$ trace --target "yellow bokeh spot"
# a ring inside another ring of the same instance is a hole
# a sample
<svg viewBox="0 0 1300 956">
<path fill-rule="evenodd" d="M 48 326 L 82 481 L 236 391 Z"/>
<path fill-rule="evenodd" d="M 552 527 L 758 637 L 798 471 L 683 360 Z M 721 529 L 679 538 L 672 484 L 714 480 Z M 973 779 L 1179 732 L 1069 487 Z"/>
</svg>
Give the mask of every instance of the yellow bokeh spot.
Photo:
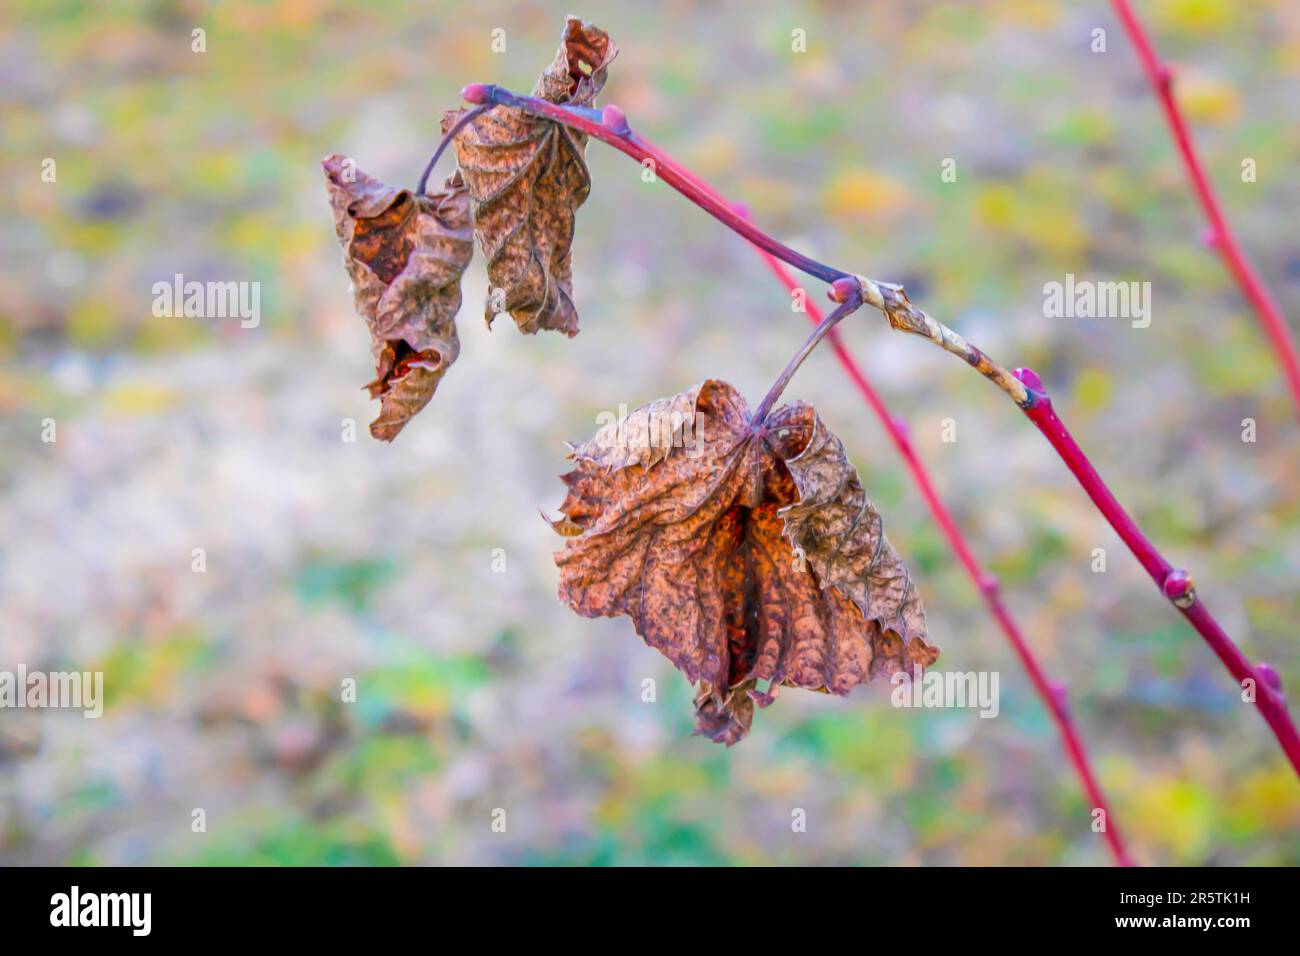
<svg viewBox="0 0 1300 956">
<path fill-rule="evenodd" d="M 1003 21 L 1024 29 L 1045 30 L 1055 26 L 1061 19 L 1061 9 L 1059 5 L 1046 0 L 1001 0 L 996 9 L 997 16 Z"/>
<path fill-rule="evenodd" d="M 994 185 L 980 189 L 975 202 L 977 214 L 983 224 L 997 228 L 1004 228 L 1010 225 L 1014 217 L 1015 200 L 1013 190 L 1007 185 Z"/>
<path fill-rule="evenodd" d="M 1103 408 L 1109 403 L 1112 390 L 1112 378 L 1105 372 L 1096 368 L 1085 368 L 1079 374 L 1075 382 L 1074 405 L 1084 411 L 1095 411 Z"/>
<path fill-rule="evenodd" d="M 1131 801 L 1133 823 L 1131 828 L 1183 858 L 1196 859 L 1202 857 L 1210 845 L 1216 813 L 1212 801 L 1188 782 L 1160 776 L 1140 787 L 1135 801 Z"/>
<path fill-rule="evenodd" d="M 1225 28 L 1231 23 L 1234 13 L 1234 4 L 1229 0 L 1162 0 L 1154 9 L 1154 23 L 1161 30 L 1176 30 L 1201 35 L 1209 35 Z"/>
<path fill-rule="evenodd" d="M 885 217 L 895 215 L 904 209 L 910 200 L 906 186 L 896 179 L 864 168 L 845 170 L 833 178 L 824 191 L 824 202 L 830 213 L 858 217 Z"/>
<path fill-rule="evenodd" d="M 72 308 L 68 320 L 68 335 L 75 344 L 81 347 L 92 347 L 102 345 L 112 338 L 114 331 L 113 315 L 104 299 L 96 297 L 79 300 Z"/>
<path fill-rule="evenodd" d="M 978 223 L 999 235 L 1019 240 L 1027 247 L 1058 261 L 1077 261 L 1085 252 L 1088 239 L 1086 230 L 1070 205 L 1061 184 L 1032 174 L 1022 185 L 997 184 L 981 188 L 974 199 L 974 214 Z"/>
<path fill-rule="evenodd" d="M 1280 39 L 1274 52 L 1279 71 L 1292 74 L 1300 72 L 1300 39 Z"/>
<path fill-rule="evenodd" d="M 1236 90 L 1224 81 L 1197 74 L 1178 75 L 1174 90 L 1176 98 L 1192 123 L 1224 123 L 1232 121 L 1238 115 L 1240 104 Z"/>
<path fill-rule="evenodd" d="M 260 216 L 253 214 L 242 214 L 229 224 L 226 230 L 226 238 L 235 248 L 261 248 L 267 241 L 269 237 L 277 235 L 277 231 Z"/>
<path fill-rule="evenodd" d="M 1234 807 L 1248 808 L 1256 821 L 1271 828 L 1282 830 L 1300 825 L 1300 803 L 1295 798 L 1295 780 L 1290 772 L 1281 768 L 1274 770 L 1257 770 L 1247 774 L 1235 788 L 1231 796 L 1231 802 Z"/>
<path fill-rule="evenodd" d="M 131 383 L 114 388 L 105 395 L 105 405 L 111 410 L 128 415 L 143 415 L 176 407 L 180 397 L 172 390 L 161 386 L 148 383 Z"/>
<path fill-rule="evenodd" d="M 737 163 L 737 146 L 733 138 L 714 133 L 701 140 L 691 151 L 691 165 L 700 175 L 708 177 L 734 169 Z"/>
</svg>

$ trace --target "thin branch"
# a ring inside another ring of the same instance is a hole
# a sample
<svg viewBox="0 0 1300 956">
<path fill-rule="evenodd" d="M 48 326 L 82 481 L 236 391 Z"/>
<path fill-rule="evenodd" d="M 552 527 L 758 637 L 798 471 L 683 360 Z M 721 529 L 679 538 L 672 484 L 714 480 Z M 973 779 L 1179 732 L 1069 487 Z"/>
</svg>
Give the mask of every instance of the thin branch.
<svg viewBox="0 0 1300 956">
<path fill-rule="evenodd" d="M 472 84 L 461 92 L 468 102 L 483 104 L 490 103 L 516 107 L 530 114 L 544 117 L 594 137 L 630 156 L 715 218 L 756 245 L 799 270 L 829 283 L 849 275 L 797 252 L 774 239 L 738 214 L 730 205 L 702 190 L 691 176 L 670 157 L 631 131 L 623 111 L 612 105 L 601 111 L 586 108 L 557 105 L 543 99 L 515 94 L 496 85 Z"/>
<path fill-rule="evenodd" d="M 623 111 L 611 106 L 602 111 L 557 105 L 534 97 L 523 97 L 495 85 L 471 84 L 462 91 L 466 100 L 480 105 L 490 103 L 512 106 L 590 135 L 643 163 L 651 161 L 658 177 L 753 244 L 800 270 L 830 283 L 837 301 L 845 301 L 856 283 L 865 302 L 881 310 L 894 328 L 922 335 L 966 361 L 1001 388 L 1039 428 L 1078 479 L 1094 503 L 1144 566 L 1169 600 L 1175 604 L 1244 688 L 1247 679 L 1256 705 L 1300 777 L 1300 737 L 1288 713 L 1272 668 L 1253 667 L 1195 595 L 1185 572 L 1175 572 L 1125 512 L 1053 410 L 1037 376 L 1027 369 L 1015 376 L 908 301 L 902 287 L 847 273 L 803 256 L 763 232 L 668 156 L 632 132 Z M 1178 580 L 1189 582 L 1186 590 L 1180 590 Z"/>
<path fill-rule="evenodd" d="M 767 415 L 805 359 L 828 334 L 834 331 L 835 326 L 844 318 L 862 306 L 861 296 L 851 296 L 842 302 L 827 316 L 819 320 L 815 328 L 788 363 L 765 395 L 753 416 L 753 422 L 760 427 L 765 422 Z"/>
<path fill-rule="evenodd" d="M 901 285 L 875 281 L 859 274 L 847 279 L 838 280 L 832 286 L 832 292 L 837 296 L 845 295 L 851 285 L 856 283 L 865 302 L 878 308 L 885 316 L 894 329 L 920 335 L 966 362 L 995 384 L 1022 408 L 1026 406 L 1029 396 L 1023 384 L 1012 374 L 980 350 L 966 342 L 960 335 L 912 304 Z"/>
<path fill-rule="evenodd" d="M 1197 595 L 1190 574 L 1167 561 L 1124 509 L 1056 413 L 1038 375 L 1030 369 L 1022 368 L 1015 373 L 1030 391 L 1031 402 L 1023 411 L 1057 451 L 1090 498 L 1138 560 L 1164 595 L 1194 627 L 1245 691 L 1253 695 L 1253 701 L 1278 740 L 1295 770 L 1300 776 L 1300 736 L 1286 708 L 1280 680 L 1270 665 L 1253 665 L 1232 640 Z"/>
<path fill-rule="evenodd" d="M 466 111 L 444 135 L 438 146 L 426 165 L 419 179 L 416 191 L 416 196 L 422 196 L 426 194 L 428 180 L 437 162 L 448 146 L 459 132 L 476 118 L 491 108 L 491 104 L 484 104 Z"/>
<path fill-rule="evenodd" d="M 1112 0 L 1112 4 L 1134 46 L 1148 80 L 1159 100 L 1168 126 L 1188 176 L 1210 225 L 1212 246 L 1217 250 L 1241 291 L 1254 310 L 1270 341 L 1282 370 L 1296 408 L 1300 413 L 1300 358 L 1294 337 L 1278 304 L 1235 237 L 1199 157 L 1188 125 L 1173 95 L 1173 71 L 1160 60 L 1143 26 L 1126 0 Z"/>
</svg>

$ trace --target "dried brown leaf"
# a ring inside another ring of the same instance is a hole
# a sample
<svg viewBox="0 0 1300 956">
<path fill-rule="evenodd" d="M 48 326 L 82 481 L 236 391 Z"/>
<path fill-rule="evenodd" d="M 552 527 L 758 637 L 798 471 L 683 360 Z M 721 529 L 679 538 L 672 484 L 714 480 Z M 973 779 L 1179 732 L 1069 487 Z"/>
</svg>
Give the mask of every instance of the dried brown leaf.
<svg viewBox="0 0 1300 956">
<path fill-rule="evenodd" d="M 336 154 L 323 160 L 338 239 L 344 250 L 344 262 L 353 284 L 355 306 L 369 326 L 377 378 L 366 386 L 372 398 L 381 399 L 380 415 L 369 427 L 374 438 L 390 442 L 411 418 L 429 402 L 445 372 L 458 356 L 459 343 L 454 320 L 461 303 L 460 281 L 473 252 L 468 192 L 458 173 L 449 178 L 442 191 L 422 196 L 383 183 L 358 170 L 350 160 Z"/>
<path fill-rule="evenodd" d="M 491 289 L 485 315 L 489 326 L 498 312 L 510 312 L 521 332 L 533 334 L 540 329 L 560 330 L 573 337 L 578 332 L 578 316 L 572 297 L 571 249 L 576 209 L 586 200 L 592 182 L 584 157 L 586 135 L 511 107 L 497 106 L 471 122 L 455 137 L 454 145 L 471 200 L 475 234 L 485 254 Z M 605 83 L 607 68 L 619 49 L 602 30 L 569 16 L 556 58 L 538 80 L 533 94 L 558 104 L 589 106 Z M 442 129 L 446 133 L 464 111 L 460 110 L 445 114 Z"/>
<path fill-rule="evenodd" d="M 743 398 L 732 386 L 712 379 L 682 394 L 643 406 L 571 451 L 576 467 L 563 478 L 569 489 L 555 528 L 568 539 L 555 559 L 560 569 L 559 597 L 584 617 L 628 615 L 646 643 L 660 651 L 698 687 L 696 732 L 730 745 L 747 734 L 755 705 L 767 706 L 782 685 L 846 694 L 858 683 L 935 661 L 939 651 L 927 644 L 924 612 L 905 566 L 885 538 L 882 525 L 840 443 L 807 403 L 779 407 L 757 428 Z"/>
</svg>

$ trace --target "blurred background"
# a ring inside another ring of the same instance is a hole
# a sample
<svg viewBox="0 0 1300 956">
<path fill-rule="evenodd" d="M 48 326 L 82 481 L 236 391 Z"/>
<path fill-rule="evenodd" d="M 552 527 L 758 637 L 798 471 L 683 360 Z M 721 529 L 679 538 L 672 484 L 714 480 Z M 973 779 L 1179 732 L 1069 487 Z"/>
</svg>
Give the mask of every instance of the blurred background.
<svg viewBox="0 0 1300 956">
<path fill-rule="evenodd" d="M 1250 656 L 1300 684 L 1300 491 L 1296 479 L 1300 431 L 1263 335 L 1201 235 L 1202 221 L 1131 48 L 1106 3 L 566 3 L 68 2 L 12 0 L 0 12 L 4 213 L 0 234 L 0 668 L 103 670 L 105 715 L 0 710 L 0 862 L 106 864 L 1105 864 L 1109 859 L 1049 719 L 878 426 L 825 350 L 810 358 L 785 395 L 814 402 L 846 447 L 920 587 L 943 668 L 1001 673 L 1001 712 L 895 710 L 882 683 L 840 699 L 788 691 L 731 751 L 692 736 L 691 688 L 623 619 L 583 621 L 555 601 L 557 539 L 537 514 L 563 499 L 564 441 L 589 437 L 599 416 L 722 376 L 757 401 L 807 330 L 752 249 L 608 147 L 589 145 L 594 191 L 579 214 L 574 256 L 581 335 L 520 337 L 507 317 L 485 330 L 481 257 L 466 274 L 460 356 L 429 407 L 389 447 L 368 438 L 369 336 L 353 310 L 318 161 L 337 150 L 380 179 L 413 186 L 463 83 L 490 80 L 524 91 L 552 58 L 566 12 L 596 21 L 622 46 L 602 97 L 791 244 L 838 266 L 905 283 L 913 299 L 1009 366 L 1034 365 L 1088 453 L 1170 559 L 1193 570 L 1201 594 Z M 952 358 L 863 311 L 842 331 L 898 415 L 1051 675 L 1064 682 L 1120 828 L 1143 864 L 1300 864 L 1300 789 L 1271 736 L 1209 651 L 1156 591 L 1039 435 L 996 390 Z M 1300 8 L 1282 1 L 1144 0 L 1135 6 L 1180 74 L 1178 92 L 1238 233 L 1295 324 L 1299 311 Z M 1152 320 L 1044 318 L 1043 284 L 1077 278 L 1152 282 Z M 153 282 L 186 279 L 260 282 L 262 321 L 153 317 Z M 1240 181 L 1245 157 L 1257 161 L 1258 182 Z"/>
</svg>

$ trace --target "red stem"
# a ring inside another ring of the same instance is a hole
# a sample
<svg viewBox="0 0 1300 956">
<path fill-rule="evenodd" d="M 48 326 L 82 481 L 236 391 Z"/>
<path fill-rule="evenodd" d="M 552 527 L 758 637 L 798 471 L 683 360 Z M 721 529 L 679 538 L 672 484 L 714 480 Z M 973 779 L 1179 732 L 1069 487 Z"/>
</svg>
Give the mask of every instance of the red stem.
<svg viewBox="0 0 1300 956">
<path fill-rule="evenodd" d="M 1276 673 L 1267 665 L 1253 665 L 1226 633 L 1196 594 L 1190 576 L 1167 561 L 1124 509 L 1055 412 L 1050 398 L 1042 389 L 1041 379 L 1031 369 L 1021 368 L 1014 373 L 1030 390 L 1032 401 L 1023 411 L 1051 444 L 1098 508 L 1165 595 L 1194 627 L 1243 688 L 1253 687 L 1255 705 L 1275 735 L 1296 771 L 1300 776 L 1300 737 L 1287 710 Z"/>
<path fill-rule="evenodd" d="M 472 84 L 461 91 L 468 101 L 481 104 L 488 102 L 515 107 L 535 115 L 539 115 L 592 136 L 628 155 L 643 165 L 650 161 L 655 176 L 663 180 L 702 209 L 757 246 L 802 271 L 830 284 L 841 278 L 848 278 L 848 274 L 795 251 L 767 234 L 740 215 L 720 196 L 705 188 L 672 158 L 631 131 L 624 115 L 617 107 L 606 107 L 603 112 L 585 108 L 557 105 L 537 97 L 521 96 L 494 85 Z"/>
<path fill-rule="evenodd" d="M 416 189 L 416 196 L 422 196 L 426 194 L 428 180 L 440 157 L 459 132 L 476 118 L 490 108 L 490 104 L 483 104 L 467 111 L 447 130 L 435 151 L 427 163 L 419 179 Z"/>
<path fill-rule="evenodd" d="M 831 348 L 847 376 L 881 423 L 909 470 L 935 520 L 1015 652 L 1058 729 L 1068 757 L 1093 807 L 1104 811 L 1106 824 L 1103 834 L 1115 862 L 1123 867 L 1133 865 L 1102 790 L 1092 770 L 1086 750 L 1068 710 L 1065 687 L 1050 680 L 1041 667 L 1000 595 L 999 582 L 978 563 L 957 523 L 938 493 L 928 472 L 915 453 L 905 423 L 891 413 L 843 342 L 837 328 L 829 333 Z M 758 250 L 770 269 L 792 293 L 801 287 L 782 263 L 764 250 Z M 807 315 L 814 325 L 821 325 L 824 313 L 809 299 L 806 303 Z"/>
<path fill-rule="evenodd" d="M 828 317 L 822 317 L 819 312 L 815 328 L 767 392 L 752 416 L 752 422 L 756 428 L 764 427 L 769 412 L 803 362 L 828 334 L 834 334 L 838 323 L 861 307 L 862 303 L 861 295 L 855 293 L 836 307 Z"/>
<path fill-rule="evenodd" d="M 1236 238 L 1201 163 L 1187 123 L 1173 95 L 1173 71 L 1158 56 L 1144 28 L 1126 0 L 1112 0 L 1112 4 L 1134 46 L 1144 71 L 1160 102 L 1164 115 L 1188 176 L 1210 225 L 1212 242 L 1245 297 L 1252 307 L 1272 344 L 1298 412 L 1300 412 L 1300 361 L 1295 340 L 1277 302 L 1260 277 Z"/>
<path fill-rule="evenodd" d="M 1029 402 L 1021 408 L 1047 438 L 1101 512 L 1159 586 L 1195 628 L 1240 684 L 1253 680 L 1254 702 L 1300 777 L 1300 737 L 1286 710 L 1276 672 L 1266 665 L 1253 666 L 1196 597 L 1186 572 L 1178 571 L 1164 559 L 1127 514 L 1053 410 L 1037 374 L 1022 368 L 1016 376 L 1029 390 Z M 798 253 L 763 232 L 736 211 L 734 207 L 664 153 L 631 132 L 625 115 L 616 107 L 608 106 L 601 112 L 585 108 L 559 106 L 534 97 L 519 96 L 494 85 L 472 84 L 462 91 L 467 100 L 478 105 L 489 102 L 512 106 L 582 131 L 642 162 L 653 160 L 657 175 L 687 198 L 763 250 L 802 271 L 838 286 L 837 279 L 858 279 Z"/>
</svg>

